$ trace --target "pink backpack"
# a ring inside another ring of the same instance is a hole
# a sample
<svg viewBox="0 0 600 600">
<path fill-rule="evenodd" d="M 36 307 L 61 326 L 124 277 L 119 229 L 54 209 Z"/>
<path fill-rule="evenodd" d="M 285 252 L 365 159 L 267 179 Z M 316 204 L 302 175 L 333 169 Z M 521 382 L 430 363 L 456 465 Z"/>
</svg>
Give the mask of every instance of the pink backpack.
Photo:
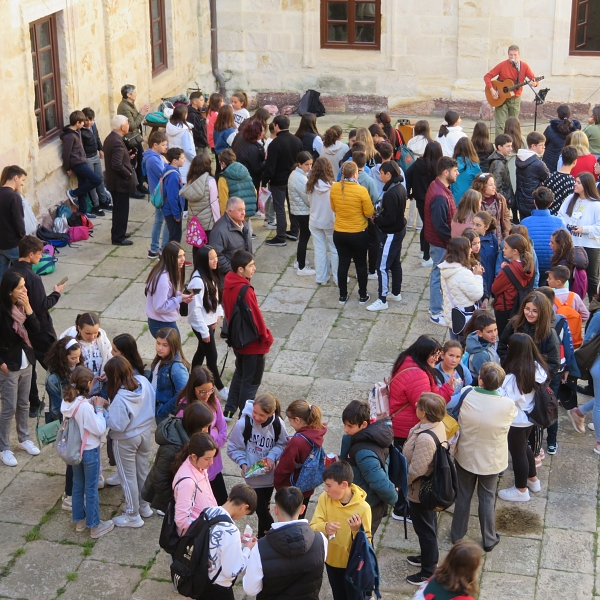
<svg viewBox="0 0 600 600">
<path fill-rule="evenodd" d="M 204 229 L 200 223 L 196 215 L 192 215 L 188 222 L 188 225 L 186 235 L 186 242 L 190 245 L 198 248 L 208 243 L 208 237 Z"/>
<path fill-rule="evenodd" d="M 90 231 L 86 225 L 79 225 L 81 226 L 69 227 L 68 231 L 69 235 L 69 239 L 70 243 L 81 241 L 88 240 L 90 236 Z"/>
<path fill-rule="evenodd" d="M 588 287 L 588 280 L 587 273 L 584 269 L 574 268 L 573 283 L 571 291 L 579 295 L 583 299 L 587 293 Z"/>
<path fill-rule="evenodd" d="M 51 257 L 55 256 L 55 252 L 57 252 L 55 248 L 52 244 L 44 244 L 42 252 L 43 255 L 47 255 Z"/>
</svg>

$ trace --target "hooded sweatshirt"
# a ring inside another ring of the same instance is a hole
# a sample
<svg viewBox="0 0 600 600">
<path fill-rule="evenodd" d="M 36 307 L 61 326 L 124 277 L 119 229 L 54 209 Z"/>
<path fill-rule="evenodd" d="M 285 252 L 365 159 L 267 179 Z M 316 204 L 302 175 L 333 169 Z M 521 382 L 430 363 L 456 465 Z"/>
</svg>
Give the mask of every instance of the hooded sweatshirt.
<svg viewBox="0 0 600 600">
<path fill-rule="evenodd" d="M 154 191 L 159 182 L 159 181 L 163 174 L 167 165 L 160 154 L 150 149 L 146 149 L 143 154 L 143 164 L 146 170 L 148 181 L 148 186 L 151 193 Z"/>
<path fill-rule="evenodd" d="M 166 126 L 165 132 L 167 137 L 168 144 L 168 148 L 181 148 L 184 152 L 185 158 L 185 162 L 184 166 L 180 168 L 181 176 L 184 185 L 187 181 L 187 175 L 192 161 L 196 154 L 192 131 L 194 126 L 188 122 L 185 127 L 179 124 L 176 125 L 169 122 Z"/>
<path fill-rule="evenodd" d="M 165 175 L 163 181 L 163 191 L 162 195 L 164 201 L 161 209 L 164 216 L 171 216 L 177 220 L 181 220 L 185 204 L 185 200 L 179 193 L 182 187 L 182 177 L 179 168 L 168 164 L 165 168 Z"/>
<path fill-rule="evenodd" d="M 308 193 L 307 197 L 310 208 L 309 228 L 328 230 L 333 231 L 335 216 L 331 208 L 330 199 L 330 192 L 332 184 L 322 180 L 318 180 L 312 193 Z"/>
<path fill-rule="evenodd" d="M 84 432 L 87 431 L 88 435 L 84 449 L 84 451 L 94 449 L 99 447 L 101 442 L 101 437 L 106 431 L 106 412 L 97 413 L 89 400 L 82 396 L 77 396 L 73 402 L 62 401 L 60 410 L 64 418 L 72 418 L 74 414 L 83 442 Z"/>
<path fill-rule="evenodd" d="M 476 275 L 469 269 L 465 267 L 460 263 L 449 263 L 445 260 L 437 266 L 439 266 L 441 279 L 441 286 L 443 298 L 443 313 L 447 324 L 451 324 L 451 314 L 453 306 L 459 308 L 471 307 L 482 298 L 484 293 L 483 280 L 482 275 Z"/>
<path fill-rule="evenodd" d="M 542 185 L 545 180 L 550 174 L 548 167 L 543 163 L 534 151 L 527 149 L 520 149 L 517 154 L 516 163 L 516 177 L 517 181 L 516 190 L 516 197 L 517 207 L 528 216 L 535 208 L 533 200 L 533 191 L 538 187 Z"/>
<path fill-rule="evenodd" d="M 466 345 L 466 351 L 469 355 L 468 360 L 468 367 L 474 379 L 477 380 L 481 366 L 486 362 L 493 362 L 500 365 L 500 358 L 496 350 L 496 343 L 488 342 L 479 336 L 476 331 L 467 336 Z"/>
<path fill-rule="evenodd" d="M 467 137 L 460 126 L 447 126 L 448 134 L 445 136 L 437 136 L 435 141 L 437 141 L 441 145 L 444 156 L 449 157 L 453 157 L 454 152 L 454 148 L 459 139 L 463 137 Z"/>
<path fill-rule="evenodd" d="M 197 519 L 205 508 L 214 507 L 218 505 L 211 488 L 207 470 L 199 469 L 192 465 L 188 456 L 176 473 L 173 482 L 173 490 L 175 501 L 175 520 L 178 532 L 181 535 L 185 533 L 193 521 Z"/>
<path fill-rule="evenodd" d="M 166 322 L 172 322 L 177 321 L 180 315 L 180 306 L 182 299 L 181 292 L 177 291 L 175 295 L 172 294 L 173 286 L 168 274 L 165 270 L 159 276 L 154 294 L 148 293 L 146 297 L 146 313 L 149 318 L 159 321 Z"/>
<path fill-rule="evenodd" d="M 248 400 L 240 418 L 232 430 L 230 436 L 227 449 L 227 455 L 241 468 L 244 464 L 250 467 L 260 460 L 269 459 L 276 463 L 281 457 L 289 439 L 283 421 L 280 417 L 273 415 L 263 424 L 256 424 L 252 418 L 252 413 L 254 404 L 254 400 Z M 274 486 L 274 470 L 265 474 L 250 478 L 244 482 L 256 489 Z M 250 439 L 247 444 L 244 443 L 243 434 L 246 422 L 246 414 L 250 417 L 252 428 Z M 280 419 L 281 431 L 278 439 L 275 443 L 275 434 L 273 426 L 274 419 Z"/>
<path fill-rule="evenodd" d="M 495 279 L 491 287 L 491 291 L 495 295 L 496 299 L 494 303 L 494 309 L 498 311 L 511 311 L 518 297 L 518 292 L 509 279 L 505 272 L 501 270 Z M 533 272 L 527 273 L 524 272 L 522 262 L 517 260 L 514 260 L 509 263 L 509 267 L 513 273 L 515 277 L 523 287 L 527 287 L 533 277 Z"/>
<path fill-rule="evenodd" d="M 393 444 L 394 436 L 391 420 L 378 420 L 351 436 L 345 434 L 342 439 L 340 457 L 349 462 L 352 467 L 354 475 L 354 483 L 366 492 L 366 500 L 371 507 L 383 502 L 392 505 L 397 502 L 398 495 L 394 485 L 389 479 L 387 473 L 387 468 L 389 457 L 389 447 Z"/>
<path fill-rule="evenodd" d="M 111 430 L 111 438 L 119 440 L 130 439 L 149 430 L 154 419 L 155 406 L 155 393 L 149 381 L 143 375 L 134 377 L 140 386 L 135 390 L 131 391 L 121 388 L 111 402 L 107 422 L 108 426 Z"/>
<path fill-rule="evenodd" d="M 347 144 L 339 140 L 338 140 L 332 145 L 327 147 L 323 147 L 320 152 L 320 157 L 326 158 L 331 163 L 332 169 L 334 174 L 338 172 L 342 160 L 349 148 Z"/>
<path fill-rule="evenodd" d="M 520 390 L 514 374 L 510 373 L 505 376 L 503 384 L 499 390 L 500 394 L 512 399 L 515 403 L 518 412 L 517 416 L 513 421 L 511 427 L 529 427 L 533 424 L 528 418 L 526 413 L 531 412 L 534 404 L 534 390 L 524 395 Z M 536 362 L 536 369 L 535 380 L 538 384 L 542 384 L 546 382 L 548 378 L 547 372 Z"/>
<path fill-rule="evenodd" d="M 69 126 L 65 126 L 60 136 L 63 144 L 62 152 L 63 168 L 66 170 L 70 170 L 74 166 L 82 164 L 86 164 L 86 154 L 83 145 L 80 132 L 78 130 L 74 130 Z"/>
<path fill-rule="evenodd" d="M 276 490 L 292 485 L 291 480 L 291 475 L 296 482 L 302 468 L 301 467 L 311 452 L 313 446 L 303 438 L 305 437 L 319 448 L 323 446 L 324 437 L 327 431 L 327 427 L 323 426 L 317 429 L 308 427 L 304 427 L 297 431 L 296 434 L 290 437 L 274 473 L 274 486 Z M 303 493 L 304 498 L 308 498 L 313 494 L 314 489 Z"/>
<path fill-rule="evenodd" d="M 332 500 L 324 491 L 320 496 L 313 516 L 310 525 L 313 530 L 325 534 L 325 527 L 328 522 L 340 522 L 340 528 L 333 539 L 329 540 L 326 561 L 327 565 L 338 568 L 347 568 L 348 561 L 353 538 L 348 521 L 354 514 L 358 514 L 362 521 L 362 525 L 367 536 L 371 538 L 371 509 L 366 500 L 366 492 L 355 484 L 351 484 L 352 497 L 345 506 L 338 500 Z"/>
</svg>

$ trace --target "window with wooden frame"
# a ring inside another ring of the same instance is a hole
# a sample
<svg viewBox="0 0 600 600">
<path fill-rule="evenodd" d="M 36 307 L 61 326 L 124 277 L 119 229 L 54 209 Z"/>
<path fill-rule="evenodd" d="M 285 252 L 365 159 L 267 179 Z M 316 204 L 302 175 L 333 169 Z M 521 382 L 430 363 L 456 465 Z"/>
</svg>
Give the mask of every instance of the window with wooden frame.
<svg viewBox="0 0 600 600">
<path fill-rule="evenodd" d="M 376 50 L 380 50 L 381 20 L 381 11 L 380 0 L 321 0 L 321 48 L 328 48 Z"/>
<path fill-rule="evenodd" d="M 165 0 L 150 0 L 150 6 L 151 41 L 152 69 L 152 75 L 155 76 L 167 69 L 166 27 L 165 6 Z"/>
<path fill-rule="evenodd" d="M 30 36 L 35 96 L 34 107 L 39 141 L 51 138 L 58 134 L 62 127 L 62 108 L 56 27 L 56 16 L 52 15 L 30 24 Z"/>
<path fill-rule="evenodd" d="M 573 0 L 571 24 L 570 51 L 570 55 L 600 55 L 600 2 L 597 0 Z"/>
</svg>

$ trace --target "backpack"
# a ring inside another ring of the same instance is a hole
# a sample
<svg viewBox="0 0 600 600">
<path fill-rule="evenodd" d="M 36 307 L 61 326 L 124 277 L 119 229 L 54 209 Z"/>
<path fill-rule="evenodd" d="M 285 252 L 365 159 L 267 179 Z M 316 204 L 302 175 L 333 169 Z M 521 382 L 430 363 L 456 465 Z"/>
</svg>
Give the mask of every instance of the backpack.
<svg viewBox="0 0 600 600">
<path fill-rule="evenodd" d="M 387 468 L 387 474 L 388 478 L 393 484 L 397 488 L 399 501 L 404 500 L 403 504 L 404 508 L 404 525 L 405 539 L 407 539 L 407 524 L 406 520 L 408 509 L 407 497 L 408 495 L 408 469 L 407 460 L 399 448 L 392 444 L 389 447 L 389 460 Z"/>
<path fill-rule="evenodd" d="M 533 409 L 527 414 L 529 421 L 541 428 L 546 429 L 558 420 L 558 401 L 554 393 L 549 386 L 545 384 L 546 385 L 536 386 L 534 397 L 534 404 Z"/>
<path fill-rule="evenodd" d="M 300 436 L 310 444 L 312 448 L 309 454 L 302 465 L 300 472 L 296 481 L 294 481 L 294 472 L 290 476 L 290 485 L 296 487 L 302 492 L 306 492 L 314 489 L 323 482 L 322 475 L 325 469 L 325 461 L 326 453 L 322 447 L 318 447 L 301 433 L 297 433 L 292 437 Z"/>
<path fill-rule="evenodd" d="M 50 244 L 44 244 L 42 252 L 44 256 L 45 255 L 54 256 L 54 255 L 60 253 L 56 250 L 54 246 Z"/>
<path fill-rule="evenodd" d="M 159 112 L 153 112 L 147 114 L 145 118 L 146 122 L 156 124 L 164 124 L 168 123 L 168 119 L 163 113 Z"/>
<path fill-rule="evenodd" d="M 252 425 L 251 421 L 250 416 L 246 414 L 245 417 L 245 424 L 244 428 L 243 435 L 244 444 L 247 446 L 252 434 Z M 281 423 L 280 418 L 275 415 L 272 423 L 274 431 L 274 445 L 276 444 L 280 436 L 281 432 Z"/>
<path fill-rule="evenodd" d="M 581 373 L 581 379 L 590 379 L 591 376 L 589 372 L 600 353 L 600 335 L 597 335 L 592 338 L 584 342 L 580 348 L 575 351 L 575 358 Z"/>
<path fill-rule="evenodd" d="M 580 313 L 573 308 L 573 303 L 575 295 L 574 292 L 569 292 L 567 301 L 563 304 L 556 296 L 554 304 L 557 313 L 562 315 L 566 318 L 572 338 L 574 348 L 579 348 L 583 342 L 582 329 L 582 318 Z"/>
<path fill-rule="evenodd" d="M 514 304 L 510 312 L 511 317 L 517 314 L 526 296 L 533 291 L 533 276 L 527 286 L 525 287 L 519 282 L 509 266 L 505 266 L 502 270 L 508 278 L 517 292 Z"/>
<path fill-rule="evenodd" d="M 37 227 L 36 236 L 44 242 L 51 244 L 56 248 L 64 247 L 69 244 L 69 233 L 60 233 L 54 232 L 45 227 L 41 225 Z"/>
<path fill-rule="evenodd" d="M 458 420 L 459 415 L 462 404 L 466 396 L 473 390 L 473 386 L 468 386 L 463 389 L 457 405 L 450 409 L 446 413 L 456 420 Z"/>
<path fill-rule="evenodd" d="M 362 525 L 360 529 L 355 536 L 351 548 L 345 574 L 346 579 L 357 591 L 365 593 L 374 593 L 378 599 L 382 597 L 379 591 L 380 576 L 377 558 L 373 547 L 369 541 Z"/>
<path fill-rule="evenodd" d="M 75 242 L 88 240 L 91 234 L 91 232 L 86 226 L 83 225 L 79 226 L 75 226 L 69 227 L 68 234 L 69 232 L 69 240 L 71 243 Z"/>
<path fill-rule="evenodd" d="M 156 186 L 149 196 L 149 201 L 155 208 L 160 209 L 164 205 L 163 186 L 163 182 L 165 178 L 168 174 L 179 172 L 174 169 L 169 169 L 165 172 L 164 172 Z"/>
<path fill-rule="evenodd" d="M 458 488 L 457 477 L 455 468 L 450 456 L 449 448 L 444 446 L 433 431 L 429 430 L 423 430 L 419 435 L 425 433 L 431 436 L 434 440 L 437 446 L 433 462 L 433 470 L 431 475 L 422 478 L 422 482 L 419 492 L 419 501 L 423 509 L 428 510 L 441 511 L 451 506 L 455 500 Z"/>
<path fill-rule="evenodd" d="M 212 527 L 221 522 L 233 524 L 232 519 L 227 515 L 219 515 L 209 520 L 205 510 L 200 515 L 190 526 L 185 534 L 181 536 L 172 557 L 173 560 L 170 567 L 172 583 L 180 595 L 193 598 L 203 598 L 208 583 L 213 583 L 221 572 L 220 567 L 216 575 L 211 581 L 208 574 L 210 536 Z"/>
<path fill-rule="evenodd" d="M 581 298 L 585 298 L 588 288 L 588 281 L 587 272 L 583 269 L 575 268 L 573 272 L 573 284 L 571 288 L 573 292 L 578 294 Z"/>
<path fill-rule="evenodd" d="M 69 227 L 66 216 L 57 217 L 53 220 L 53 231 L 59 233 L 64 233 L 68 232 Z"/>
<path fill-rule="evenodd" d="M 258 339 L 259 337 L 251 309 L 245 301 L 246 294 L 250 286 L 243 285 L 234 305 L 229 319 L 224 315 L 221 333 L 221 337 L 225 339 L 227 344 L 237 350 L 242 349 Z"/>
<path fill-rule="evenodd" d="M 173 493 L 167 507 L 161 528 L 159 539 L 159 546 L 172 556 L 175 552 L 180 539 L 175 520 L 175 502 L 174 493 Z M 183 477 L 176 482 L 175 487 L 185 479 L 190 479 L 190 477 Z"/>
<path fill-rule="evenodd" d="M 439 369 L 435 368 L 433 370 L 435 379 L 438 381 L 440 386 L 445 383 L 444 375 Z M 462 362 L 457 365 L 456 370 L 458 374 L 464 383 L 465 378 L 465 374 L 464 367 Z"/>
<path fill-rule="evenodd" d="M 68 219 L 74 211 L 66 204 L 62 204 L 57 207 L 56 216 L 57 218 L 61 218 Z"/>
<path fill-rule="evenodd" d="M 37 264 L 33 264 L 32 267 L 33 272 L 41 276 L 53 273 L 55 271 L 58 258 L 54 257 L 49 254 L 44 254 L 43 252 L 41 259 Z"/>
<path fill-rule="evenodd" d="M 94 228 L 93 224 L 89 218 L 85 214 L 78 211 L 74 211 L 71 216 L 67 218 L 67 222 L 70 228 L 84 226 L 91 230 Z"/>
<path fill-rule="evenodd" d="M 68 465 L 76 465 L 80 464 L 87 440 L 88 432 L 84 430 L 83 438 L 82 438 L 80 429 L 75 419 L 75 415 L 85 400 L 81 400 L 75 409 L 72 416 L 68 418 L 64 417 L 62 422 L 58 430 L 55 445 L 58 456 Z"/>
<path fill-rule="evenodd" d="M 391 420 L 409 404 L 405 404 L 391 416 L 389 414 L 389 394 L 390 386 L 395 377 L 403 372 L 414 369 L 418 367 L 409 367 L 399 371 L 387 382 L 384 378 L 384 381 L 376 383 L 369 394 L 369 401 L 372 419 L 380 420 L 385 418 Z"/>
<path fill-rule="evenodd" d="M 407 146 L 404 141 L 403 137 L 400 131 L 397 128 L 396 132 L 400 140 L 400 144 L 397 150 L 395 155 L 395 159 L 398 164 L 405 174 L 408 168 L 414 163 L 417 157 Z"/>
</svg>

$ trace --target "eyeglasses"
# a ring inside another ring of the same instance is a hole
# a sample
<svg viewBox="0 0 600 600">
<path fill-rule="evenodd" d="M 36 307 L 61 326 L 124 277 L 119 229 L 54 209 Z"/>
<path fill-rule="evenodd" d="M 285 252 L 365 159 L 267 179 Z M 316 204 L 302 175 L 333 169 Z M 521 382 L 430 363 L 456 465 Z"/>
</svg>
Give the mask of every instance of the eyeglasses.
<svg viewBox="0 0 600 600">
<path fill-rule="evenodd" d="M 195 388 L 195 391 L 197 395 L 204 396 L 211 395 L 214 393 L 215 389 L 214 387 L 208 390 L 200 390 L 199 388 Z"/>
</svg>

